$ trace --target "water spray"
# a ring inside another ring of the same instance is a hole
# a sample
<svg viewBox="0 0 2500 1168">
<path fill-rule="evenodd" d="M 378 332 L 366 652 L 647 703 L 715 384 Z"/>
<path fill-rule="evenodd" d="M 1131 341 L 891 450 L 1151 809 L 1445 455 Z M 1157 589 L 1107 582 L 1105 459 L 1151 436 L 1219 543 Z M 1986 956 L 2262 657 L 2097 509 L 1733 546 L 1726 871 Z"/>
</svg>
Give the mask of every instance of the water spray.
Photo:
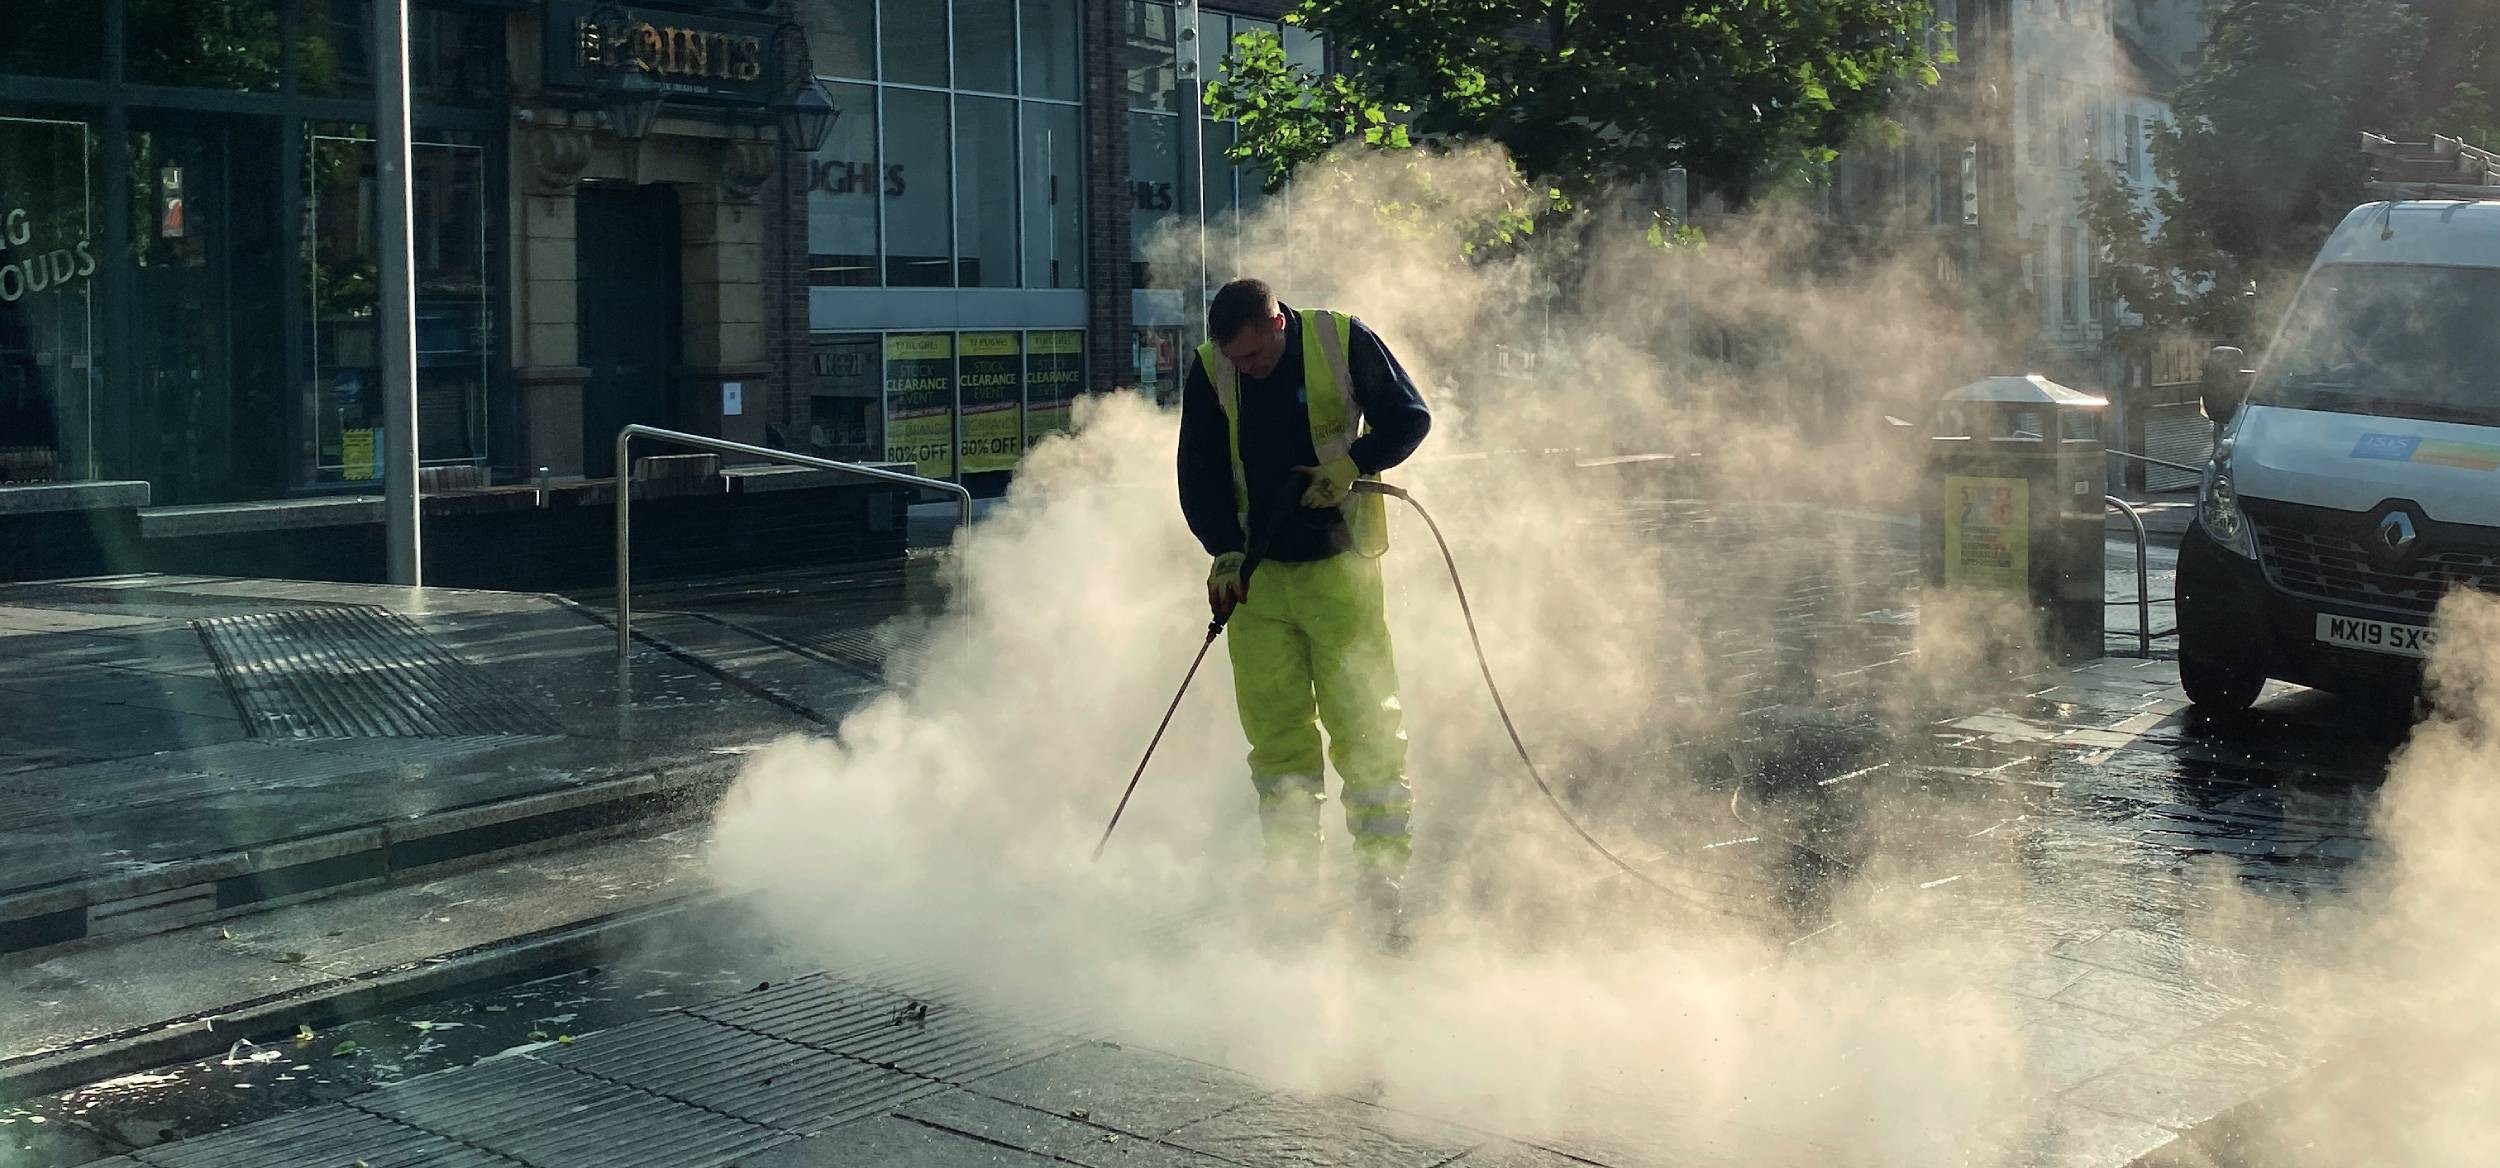
<svg viewBox="0 0 2500 1168">
<path fill-rule="evenodd" d="M 1452 550 L 1430 512 L 1405 489 L 1375 480 L 1356 480 L 1354 491 L 1394 497 L 1409 505 L 1426 524 L 1442 554 L 1484 683 L 1511 743 L 1533 783 L 1559 819 L 1591 849 L 1623 873 L 1687 907 L 1714 913 L 1725 912 L 1636 868 L 1598 840 L 1572 812 L 1541 773 L 1521 735 L 1494 678 Z M 1229 614 L 1222 614 L 1211 620 L 1201 647 L 1120 800 L 1093 854 L 1098 860 L 1211 645 L 1223 631 Z M 1267 529 L 1255 535 L 1245 559 L 1243 579 L 1245 587 L 1273 532 L 1275 517 L 1284 514 L 1282 506 L 1273 512 Z"/>
</svg>

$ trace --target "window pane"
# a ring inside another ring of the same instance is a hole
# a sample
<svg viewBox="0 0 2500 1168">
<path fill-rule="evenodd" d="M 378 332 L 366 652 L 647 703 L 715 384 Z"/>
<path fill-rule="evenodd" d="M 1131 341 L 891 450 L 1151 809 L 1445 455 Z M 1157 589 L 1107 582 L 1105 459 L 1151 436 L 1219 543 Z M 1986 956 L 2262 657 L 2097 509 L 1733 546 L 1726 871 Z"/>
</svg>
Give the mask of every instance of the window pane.
<svg viewBox="0 0 2500 1168">
<path fill-rule="evenodd" d="M 881 43 L 885 80 L 916 85 L 944 86 L 949 83 L 948 18 L 946 5 L 932 0 L 884 0 Z"/>
<path fill-rule="evenodd" d="M 1179 241 L 1162 235 L 1172 230 L 1178 205 L 1179 162 L 1178 145 L 1180 118 L 1161 114 L 1131 113 L 1129 117 L 1131 178 L 1133 199 L 1132 222 L 1133 287 L 1147 288 L 1180 288 Z"/>
<path fill-rule="evenodd" d="M 958 99 L 957 209 L 960 246 L 959 285 L 966 287 L 1012 287 L 1017 286 L 1015 101 L 963 96 Z"/>
<path fill-rule="evenodd" d="M 1079 98 L 1078 59 L 1078 24 L 1076 0 L 1022 0 L 1024 94 L 1030 96 L 1073 101 Z"/>
<path fill-rule="evenodd" d="M 196 0 L 126 0 L 127 76 L 137 82 L 191 87 L 245 90 L 271 90 L 278 87 L 281 67 L 281 32 L 276 0 L 238 0 L 206 5 Z M 338 66 L 345 70 L 350 59 L 341 59 Z M 328 20 L 326 8 L 317 15 Z"/>
<path fill-rule="evenodd" d="M 1178 110 L 1175 71 L 1176 16 L 1172 5 L 1155 0 L 1128 0 L 1122 56 L 1125 71 L 1127 98 L 1131 108 L 1172 112 Z"/>
<path fill-rule="evenodd" d="M 459 9 L 446 11 L 416 11 L 411 13 L 411 87 L 418 100 L 471 105 L 487 103 L 496 97 L 496 64 L 502 57 L 500 20 L 495 14 Z"/>
<path fill-rule="evenodd" d="M 1297 26 L 1285 26 L 1282 37 L 1289 64 L 1303 68 L 1316 75 L 1327 73 L 1323 38 L 1307 29 Z"/>
<path fill-rule="evenodd" d="M 294 10 L 297 85 L 298 92 L 326 96 L 368 95 L 372 92 L 371 48 L 373 35 L 372 0 L 297 0 Z M 423 68 L 425 26 L 431 13 L 411 12 L 412 68 Z M 216 5 L 194 5 L 198 8 L 212 8 Z"/>
<path fill-rule="evenodd" d="M 429 465 L 475 461 L 486 456 L 486 390 L 492 334 L 487 285 L 484 152 L 475 146 L 416 143 L 411 148 L 418 369 L 418 418 L 421 461 Z M 310 405 L 316 451 L 315 482 L 367 481 L 380 475 L 374 446 L 382 426 L 376 320 L 379 209 L 373 141 L 357 137 L 315 136 L 309 143 L 312 175 L 307 210 L 314 226 L 311 304 L 314 375 Z"/>
<path fill-rule="evenodd" d="M 101 75 L 103 51 L 103 12 L 106 0 L 52 0 L 24 5 L 25 10 L 10 13 L 7 33 L 0 37 L 0 73 L 30 74 L 94 78 Z"/>
<path fill-rule="evenodd" d="M 93 289 L 97 263 L 106 255 L 91 177 L 97 142 L 84 122 L 0 118 L 0 240 L 25 239 L 0 250 L 0 413 L 0 482 L 99 478 L 93 441 L 98 423 L 118 429 L 111 418 L 99 417 L 93 391 L 95 384 Z"/>
<path fill-rule="evenodd" d="M 886 283 L 901 286 L 950 286 L 952 254 L 948 97 L 944 94 L 889 88 L 886 93 Z"/>
<path fill-rule="evenodd" d="M 814 376 L 807 409 L 806 451 L 823 458 L 882 458 L 882 337 L 872 334 L 818 334 L 813 341 Z"/>
<path fill-rule="evenodd" d="M 885 337 L 885 460 L 891 463 L 909 463 L 921 477 L 952 478 L 955 472 L 955 438 L 956 412 L 954 335 L 950 333 L 893 334 Z"/>
<path fill-rule="evenodd" d="M 1047 435 L 1071 429 L 1073 403 L 1084 385 L 1084 332 L 1072 331 L 1036 331 L 1026 334 L 1027 388 L 1025 433 L 1027 444 L 1039 443 Z"/>
<path fill-rule="evenodd" d="M 864 79 L 875 79 L 875 0 L 808 0 L 799 6 L 809 48 L 818 75 Z M 844 117 L 850 116 L 848 106 Z"/>
<path fill-rule="evenodd" d="M 1241 275 L 1233 268 L 1236 262 L 1231 244 L 1234 228 L 1233 212 L 1235 207 L 1234 169 L 1224 153 L 1234 142 L 1235 128 L 1230 122 L 1204 121 L 1203 187 L 1208 243 L 1207 276 L 1211 284 L 1219 284 Z"/>
<path fill-rule="evenodd" d="M 1084 174 L 1077 107 L 1032 103 L 1023 104 L 1023 138 L 1025 283 L 1027 287 L 1080 288 L 1084 279 L 1081 209 Z"/>
<path fill-rule="evenodd" d="M 827 85 L 840 113 L 823 147 L 811 157 L 808 181 L 808 222 L 811 284 L 823 286 L 868 286 L 878 284 L 877 236 L 880 208 L 902 179 L 879 162 L 876 149 L 877 107 L 875 88 L 869 85 L 836 83 Z"/>
<path fill-rule="evenodd" d="M 1229 51 L 1231 19 L 1221 14 L 1202 10 L 1200 17 L 1198 45 L 1200 71 L 1199 79 L 1202 84 L 1210 84 L 1222 79 L 1221 61 Z"/>
<path fill-rule="evenodd" d="M 959 379 L 963 437 L 963 470 L 967 474 L 1013 470 L 1024 448 L 1023 413 L 1025 393 L 1021 334 L 1017 332 L 970 332 L 960 335 Z"/>
<path fill-rule="evenodd" d="M 1015 31 L 1016 0 L 955 0 L 955 83 L 958 88 L 1008 94 L 1015 92 Z"/>
</svg>

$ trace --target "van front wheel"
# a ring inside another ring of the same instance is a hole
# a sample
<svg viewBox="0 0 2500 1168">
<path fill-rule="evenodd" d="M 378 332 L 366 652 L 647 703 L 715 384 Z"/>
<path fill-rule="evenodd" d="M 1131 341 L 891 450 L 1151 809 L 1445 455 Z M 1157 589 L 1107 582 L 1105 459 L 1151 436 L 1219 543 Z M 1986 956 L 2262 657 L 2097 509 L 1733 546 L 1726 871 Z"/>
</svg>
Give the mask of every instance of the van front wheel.
<svg viewBox="0 0 2500 1168">
<path fill-rule="evenodd" d="M 2204 713 L 2221 715 L 2234 714 L 2247 710 L 2260 694 L 2267 680 L 2262 674 L 2207 658 L 2182 652 L 2179 663 L 2182 685 L 2190 701 Z"/>
</svg>

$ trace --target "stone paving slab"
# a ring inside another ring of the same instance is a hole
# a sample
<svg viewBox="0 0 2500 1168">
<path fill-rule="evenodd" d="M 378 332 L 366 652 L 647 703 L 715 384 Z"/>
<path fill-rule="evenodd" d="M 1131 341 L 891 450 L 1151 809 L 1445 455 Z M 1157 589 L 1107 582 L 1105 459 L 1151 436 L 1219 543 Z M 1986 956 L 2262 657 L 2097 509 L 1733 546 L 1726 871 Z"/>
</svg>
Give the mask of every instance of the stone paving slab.
<svg viewBox="0 0 2500 1168">
<path fill-rule="evenodd" d="M 429 864 L 536 842 L 669 808 L 653 793 L 720 782 L 729 753 L 819 724 L 710 669 L 643 647 L 621 686 L 613 666 L 613 631 L 589 610 L 548 596 L 283 581 L 131 576 L 0 587 L 0 922 L 0 952 L 70 943 L 116 931 L 156 929 Z M 877 692 L 853 670 L 800 662 L 789 679 L 839 678 L 809 689 L 818 718 L 836 716 Z M 276 880 L 235 881 L 264 867 L 320 861 Z M 434 710 L 431 720 L 392 715 L 408 705 Z M 223 628 L 257 630 L 213 649 Z M 333 666 L 365 689 L 321 680 Z M 308 856 L 302 842 L 337 839 Z"/>
</svg>

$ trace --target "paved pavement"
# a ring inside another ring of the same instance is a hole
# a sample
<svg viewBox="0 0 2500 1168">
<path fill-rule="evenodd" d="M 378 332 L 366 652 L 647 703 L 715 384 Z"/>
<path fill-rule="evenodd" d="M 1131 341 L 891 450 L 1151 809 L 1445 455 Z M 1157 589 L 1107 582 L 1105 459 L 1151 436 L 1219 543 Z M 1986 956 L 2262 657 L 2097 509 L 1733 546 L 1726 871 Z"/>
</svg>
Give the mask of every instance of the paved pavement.
<svg viewBox="0 0 2500 1168">
<path fill-rule="evenodd" d="M 1634 509 L 1629 521 L 1673 536 L 1692 574 L 1666 586 L 1770 614 L 1768 624 L 1724 621 L 1693 689 L 1726 711 L 1616 770 L 1696 776 L 1726 801 L 1727 814 L 1654 821 L 1619 807 L 1610 827 L 1635 832 L 1644 869 L 1794 942 L 1795 963 L 1849 952 L 1859 863 L 1882 856 L 1881 884 L 1894 910 L 2017 956 L 1938 990 L 1972 1016 L 2013 1020 L 2020 1130 L 1993 1133 L 2016 1163 L 2122 1166 L 2304 1070 L 2314 1058 L 2273 1003 L 2276 960 L 2262 936 L 2216 931 L 2209 912 L 2224 891 L 2297 912 L 2370 854 L 2369 795 L 2400 732 L 2314 693 L 2279 688 L 2252 722 L 2221 729 L 2189 717 L 2170 661 L 2122 657 L 2008 680 L 1989 700 L 1903 705 L 1916 673 L 1914 531 L 1785 513 L 1664 504 Z M 776 983 L 218 1132 L 123 1149 L 112 1165 L 262 1164 L 697 1165 L 1464 1165 L 1835 1164 L 1883 1161 L 1883 1152 L 1823 1130 L 1781 1125 L 1776 1104 L 1657 1139 L 1566 1121 L 1494 1124 L 1479 1114 L 1386 1109 L 1364 1099 L 1285 1090 L 1081 1013 L 1046 1018 L 998 1007 L 964 971 L 873 964 Z M 808 587 L 797 583 L 684 591 L 663 606 L 702 609 L 709 619 L 678 618 L 670 636 L 741 635 L 732 691 L 783 717 L 832 649 L 802 618 Z M 1867 1071 L 1844 1058 L 1787 1076 L 1766 1095 L 1824 1100 Z M 2112 573 L 2132 591 L 2133 546 L 2112 544 Z M 26 1145 L 114 1152 L 114 1142 L 32 1143 Z M 1589 895 L 1637 897 L 1618 879 Z"/>
<path fill-rule="evenodd" d="M 550 596 L 259 580 L 136 576 L 0 587 L 0 953 L 154 931 L 293 898 L 407 875 L 669 811 L 726 781 L 740 752 L 783 733 L 813 730 L 884 688 L 872 628 L 899 609 L 906 583 L 891 571 L 845 579 L 820 594 L 819 631 L 830 647 L 800 656 L 725 626 L 664 611 L 668 591 L 657 591 L 628 675 L 619 678 L 606 613 Z"/>
</svg>

